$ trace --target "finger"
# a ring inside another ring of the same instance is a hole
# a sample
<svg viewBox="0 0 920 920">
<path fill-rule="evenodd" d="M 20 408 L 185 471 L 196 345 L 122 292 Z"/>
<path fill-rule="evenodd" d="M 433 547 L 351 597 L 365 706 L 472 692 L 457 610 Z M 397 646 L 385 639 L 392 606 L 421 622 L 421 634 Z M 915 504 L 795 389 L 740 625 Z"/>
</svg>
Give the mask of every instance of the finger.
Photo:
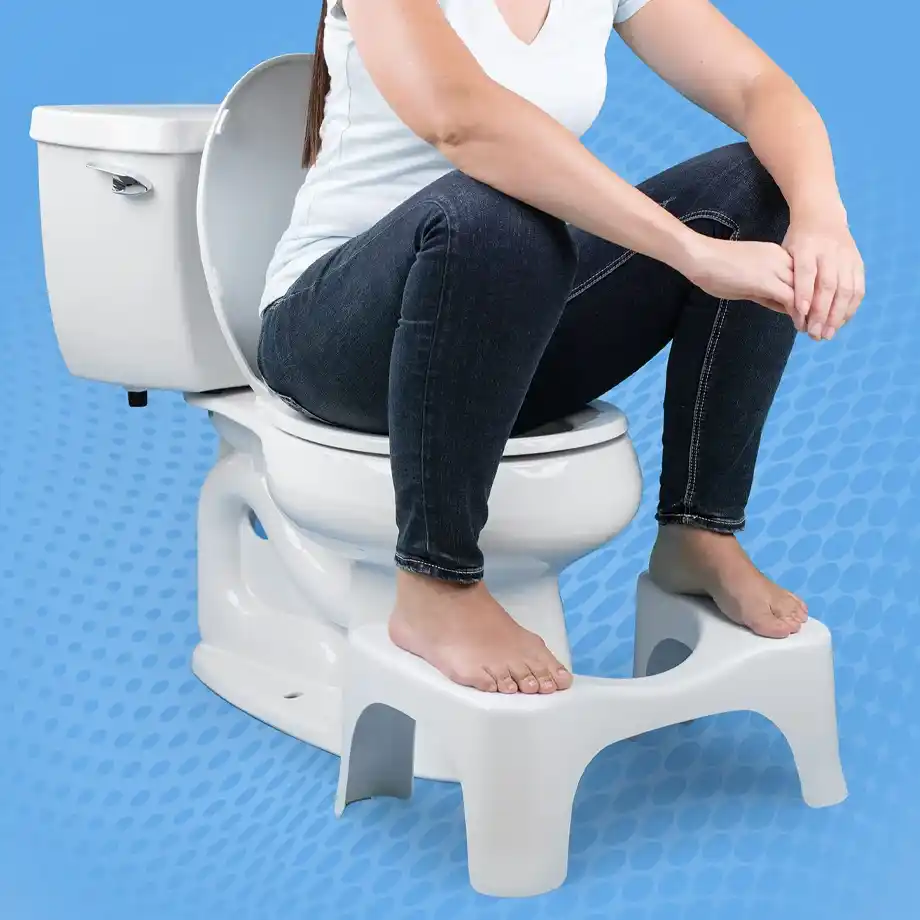
<svg viewBox="0 0 920 920">
<path fill-rule="evenodd" d="M 795 298 L 793 293 L 792 306 L 784 309 L 784 312 L 788 313 L 798 333 L 805 332 L 806 323 L 806 319 L 805 315 L 799 312 Z"/>
<path fill-rule="evenodd" d="M 866 287 L 865 276 L 865 269 L 861 258 L 857 263 L 855 272 L 854 291 L 854 295 L 849 307 L 849 311 L 844 320 L 845 323 L 854 315 L 864 299 Z"/>
<path fill-rule="evenodd" d="M 801 318 L 801 325 L 797 324 L 798 331 L 803 331 L 805 319 L 809 312 L 814 295 L 817 273 L 817 263 L 814 255 L 809 252 L 793 258 L 793 266 L 795 301 L 795 311 Z M 793 316 L 794 322 L 797 317 Z"/>
<path fill-rule="evenodd" d="M 778 302 L 767 297 L 753 299 L 753 302 L 774 312 L 788 315 L 789 311 L 783 304 Z"/>
<path fill-rule="evenodd" d="M 767 297 L 754 301 L 754 302 L 774 312 L 788 316 L 798 332 L 804 331 L 800 326 L 797 317 L 798 315 L 794 308 L 791 309 L 776 301 L 771 300 Z"/>
<path fill-rule="evenodd" d="M 793 286 L 785 282 L 778 277 L 774 277 L 768 283 L 763 293 L 765 300 L 775 304 L 779 304 L 783 311 L 791 315 L 795 313 L 795 291 Z"/>
<path fill-rule="evenodd" d="M 838 287 L 829 311 L 822 335 L 825 340 L 831 340 L 842 325 L 849 313 L 849 309 L 855 293 L 855 268 L 851 264 L 840 268 L 839 272 Z"/>
<path fill-rule="evenodd" d="M 838 273 L 836 263 L 827 257 L 819 257 L 814 296 L 807 317 L 808 334 L 816 340 L 820 340 L 838 285 Z"/>
<path fill-rule="evenodd" d="M 798 313 L 795 297 L 795 277 L 794 266 L 790 256 L 788 263 L 782 265 L 777 268 L 776 273 L 777 277 L 781 283 L 789 289 L 792 295 L 791 313 Z"/>
<path fill-rule="evenodd" d="M 791 253 L 781 246 L 774 244 L 769 244 L 776 255 L 777 265 L 780 271 L 787 270 L 791 271 L 794 267 L 794 259 Z"/>
</svg>

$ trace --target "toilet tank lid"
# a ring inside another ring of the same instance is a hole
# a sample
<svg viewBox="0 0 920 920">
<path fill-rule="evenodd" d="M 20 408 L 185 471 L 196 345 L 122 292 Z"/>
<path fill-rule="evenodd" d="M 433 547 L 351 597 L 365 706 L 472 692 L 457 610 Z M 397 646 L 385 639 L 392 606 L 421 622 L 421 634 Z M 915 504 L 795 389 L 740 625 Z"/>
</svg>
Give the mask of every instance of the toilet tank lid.
<svg viewBox="0 0 920 920">
<path fill-rule="evenodd" d="M 69 106 L 41 106 L 32 110 L 30 137 L 40 143 L 92 150 L 164 154 L 199 154 L 203 149 L 208 132 L 218 109 L 218 105 L 73 105 Z"/>
</svg>

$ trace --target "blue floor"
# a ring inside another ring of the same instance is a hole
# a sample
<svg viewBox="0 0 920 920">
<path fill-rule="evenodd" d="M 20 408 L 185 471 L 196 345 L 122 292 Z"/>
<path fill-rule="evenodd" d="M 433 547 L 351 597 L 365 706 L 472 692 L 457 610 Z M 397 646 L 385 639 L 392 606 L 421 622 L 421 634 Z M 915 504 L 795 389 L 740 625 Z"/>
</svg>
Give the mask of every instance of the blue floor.
<svg viewBox="0 0 920 920">
<path fill-rule="evenodd" d="M 0 11 L 0 114 L 5 134 L 0 156 L 0 383 L 0 917 L 10 920 L 161 920 L 511 918 L 758 920 L 916 918 L 920 843 L 920 311 L 920 239 L 915 126 L 905 103 L 918 66 L 911 42 L 920 18 L 914 5 L 872 19 L 864 6 L 819 0 L 719 4 L 797 78 L 829 122 L 853 229 L 867 262 L 869 295 L 857 319 L 831 344 L 799 340 L 766 431 L 744 544 L 767 573 L 801 595 L 834 633 L 842 752 L 852 795 L 842 807 L 812 812 L 801 803 L 790 753 L 776 730 L 762 719 L 738 714 L 665 730 L 605 751 L 589 768 L 576 800 L 570 881 L 552 895 L 529 901 L 496 901 L 476 895 L 466 885 L 461 797 L 455 787 L 421 782 L 412 801 L 356 804 L 340 822 L 331 813 L 337 761 L 236 712 L 191 677 L 188 658 L 195 641 L 195 532 L 196 493 L 215 454 L 215 439 L 205 419 L 170 394 L 152 394 L 148 410 L 129 410 L 120 391 L 70 378 L 56 348 L 42 276 L 33 150 L 26 133 L 32 104 L 71 101 L 213 101 L 257 60 L 292 49 L 293 22 L 309 48 L 318 4 L 283 0 L 266 23 L 241 4 L 163 2 L 125 42 L 117 7 L 45 1 Z M 578 672 L 623 676 L 630 669 L 633 587 L 653 539 L 664 359 L 663 355 L 611 396 L 628 413 L 647 479 L 642 511 L 620 540 L 567 572 L 564 591 Z M 588 140 L 604 159 L 633 181 L 732 136 L 649 76 L 613 42 L 610 103 Z"/>
</svg>

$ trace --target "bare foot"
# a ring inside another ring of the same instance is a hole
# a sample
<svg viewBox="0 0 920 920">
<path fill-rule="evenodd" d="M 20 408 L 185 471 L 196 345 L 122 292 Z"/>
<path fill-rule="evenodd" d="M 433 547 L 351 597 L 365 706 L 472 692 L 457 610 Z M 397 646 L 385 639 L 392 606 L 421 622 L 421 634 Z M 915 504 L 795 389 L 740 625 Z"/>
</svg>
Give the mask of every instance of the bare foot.
<svg viewBox="0 0 920 920">
<path fill-rule="evenodd" d="M 454 682 L 488 692 L 515 693 L 550 693 L 571 687 L 572 675 L 549 651 L 541 638 L 520 626 L 491 595 L 483 583 L 468 585 L 452 583 L 398 570 L 396 604 L 389 622 L 389 635 L 396 645 L 425 660 Z"/>
<path fill-rule="evenodd" d="M 807 618 L 807 606 L 800 598 L 771 581 L 757 569 L 735 537 L 676 524 L 660 525 L 649 565 L 649 575 L 662 589 L 676 593 L 709 596 L 725 616 L 759 635 L 772 638 L 784 638 L 799 631 Z"/>
</svg>

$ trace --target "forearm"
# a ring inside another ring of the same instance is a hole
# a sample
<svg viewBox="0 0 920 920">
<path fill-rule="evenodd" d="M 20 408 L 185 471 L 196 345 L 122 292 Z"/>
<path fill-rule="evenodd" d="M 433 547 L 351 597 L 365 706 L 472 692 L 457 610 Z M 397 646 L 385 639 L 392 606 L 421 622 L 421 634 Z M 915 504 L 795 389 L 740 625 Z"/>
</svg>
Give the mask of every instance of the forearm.
<svg viewBox="0 0 920 920">
<path fill-rule="evenodd" d="M 748 91 L 743 122 L 739 127 L 760 161 L 773 177 L 783 193 L 793 217 L 799 214 L 817 214 L 845 219 L 845 213 L 837 185 L 831 146 L 825 126 L 817 110 L 786 74 L 771 74 L 756 81 Z"/>
<path fill-rule="evenodd" d="M 570 131 L 532 104 L 494 83 L 485 90 L 480 87 L 465 104 L 465 111 L 452 122 L 457 126 L 446 140 L 437 144 L 446 157 L 463 172 L 493 187 L 595 235 L 660 261 L 686 274 L 701 237 L 598 160 Z"/>
</svg>

